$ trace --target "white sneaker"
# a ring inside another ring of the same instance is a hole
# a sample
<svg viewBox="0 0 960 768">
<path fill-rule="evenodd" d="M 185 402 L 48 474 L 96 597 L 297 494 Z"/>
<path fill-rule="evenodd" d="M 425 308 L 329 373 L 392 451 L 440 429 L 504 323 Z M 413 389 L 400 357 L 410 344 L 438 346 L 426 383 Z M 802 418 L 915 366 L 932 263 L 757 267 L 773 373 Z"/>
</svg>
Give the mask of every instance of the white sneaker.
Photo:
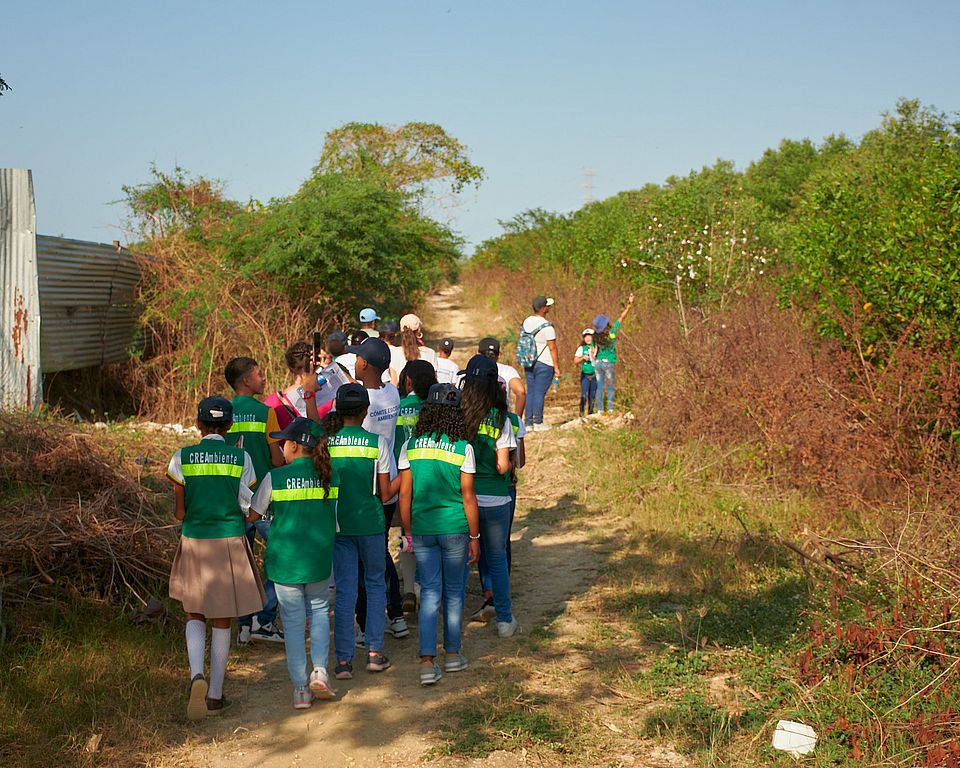
<svg viewBox="0 0 960 768">
<path fill-rule="evenodd" d="M 499 638 L 507 638 L 512 636 L 520 630 L 519 622 L 518 622 L 515 617 L 509 622 L 497 622 L 497 630 Z"/>
<path fill-rule="evenodd" d="M 311 674 L 309 684 L 309 688 L 316 698 L 329 700 L 335 698 L 336 693 L 329 683 L 329 677 L 326 669 L 320 668 L 314 668 Z"/>
<path fill-rule="evenodd" d="M 237 644 L 241 646 L 250 644 L 252 639 L 252 630 L 251 626 L 241 626 L 239 629 Z"/>
<path fill-rule="evenodd" d="M 355 637 L 355 644 L 357 648 L 366 649 L 365 637 L 365 633 L 361 631 L 357 630 Z"/>
<path fill-rule="evenodd" d="M 536 432 L 542 432 L 549 431 L 553 428 L 550 424 L 546 423 L 541 423 L 539 424 L 534 424 L 533 430 Z"/>
</svg>

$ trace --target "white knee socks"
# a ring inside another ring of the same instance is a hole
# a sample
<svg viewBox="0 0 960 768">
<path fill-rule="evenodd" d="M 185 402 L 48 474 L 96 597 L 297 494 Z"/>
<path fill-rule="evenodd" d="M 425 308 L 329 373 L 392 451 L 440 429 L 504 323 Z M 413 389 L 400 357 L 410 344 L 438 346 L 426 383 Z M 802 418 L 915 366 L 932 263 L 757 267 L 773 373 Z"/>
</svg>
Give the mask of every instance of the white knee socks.
<svg viewBox="0 0 960 768">
<path fill-rule="evenodd" d="M 219 628 L 215 627 L 212 629 L 211 646 L 210 673 L 208 697 L 212 699 L 221 699 L 223 694 L 223 685 L 231 639 L 229 628 Z"/>
<path fill-rule="evenodd" d="M 187 620 L 185 632 L 191 679 L 198 674 L 203 674 L 206 648 L 206 637 L 205 622 L 198 620 Z"/>
</svg>

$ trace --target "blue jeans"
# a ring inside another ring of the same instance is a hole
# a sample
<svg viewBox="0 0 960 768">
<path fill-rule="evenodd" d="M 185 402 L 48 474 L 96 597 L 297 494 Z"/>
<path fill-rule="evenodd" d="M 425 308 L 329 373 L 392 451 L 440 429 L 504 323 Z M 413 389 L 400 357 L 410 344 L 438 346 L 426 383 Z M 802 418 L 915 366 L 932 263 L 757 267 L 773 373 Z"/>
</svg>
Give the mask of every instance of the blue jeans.
<svg viewBox="0 0 960 768">
<path fill-rule="evenodd" d="M 258 622 L 261 626 L 274 622 L 277 616 L 278 600 L 274 582 L 265 578 L 263 583 L 266 600 L 261 611 L 256 614 Z M 269 539 L 270 520 L 261 519 L 253 523 L 246 523 L 245 533 L 252 550 L 257 532 L 265 543 Z M 238 618 L 238 627 L 252 626 L 253 614 Z"/>
<path fill-rule="evenodd" d="M 288 672 L 295 687 L 308 684 L 309 676 L 306 666 L 305 627 L 308 611 L 310 616 L 310 649 L 313 668 L 326 669 L 329 652 L 329 615 L 328 611 L 329 579 L 323 581 L 294 585 L 275 584 L 280 613 L 285 630 L 284 639 Z"/>
<path fill-rule="evenodd" d="M 382 651 L 384 647 L 385 613 L 386 600 L 384 542 L 382 533 L 365 536 L 349 536 L 337 534 L 335 538 L 333 557 L 333 568 L 336 587 L 334 626 L 334 647 L 337 661 L 352 661 L 355 650 L 354 618 L 358 589 L 358 562 L 362 561 L 364 568 L 364 584 L 367 594 L 365 641 L 369 651 Z"/>
<path fill-rule="evenodd" d="M 596 405 L 596 399 L 598 382 L 596 374 L 588 374 L 581 372 L 580 382 L 581 386 L 581 394 L 579 406 L 579 412 L 582 417 L 586 405 L 587 412 L 591 414 L 594 412 Z"/>
<path fill-rule="evenodd" d="M 510 536 L 515 515 L 517 494 L 517 488 L 514 484 L 510 489 L 511 502 L 510 509 L 510 529 L 508 529 L 508 533 L 506 545 L 506 556 L 508 573 L 512 573 L 512 550 Z M 481 540 L 480 556 L 477 565 L 481 588 L 484 593 L 493 591 L 489 570 L 486 560 L 484 548 Z"/>
<path fill-rule="evenodd" d="M 421 588 L 418 618 L 419 656 L 437 656 L 438 616 L 442 602 L 444 632 L 443 645 L 446 653 L 458 653 L 461 649 L 463 610 L 463 585 L 468 557 L 468 534 L 417 535 L 413 534 L 413 546 Z"/>
<path fill-rule="evenodd" d="M 509 622 L 513 620 L 510 590 L 510 578 L 507 555 L 507 546 L 510 534 L 511 516 L 511 503 L 507 503 L 494 507 L 479 507 L 479 527 L 481 551 L 485 559 L 492 591 L 497 622 Z"/>
<path fill-rule="evenodd" d="M 526 426 L 543 423 L 543 415 L 545 398 L 554 377 L 554 367 L 538 361 L 532 369 L 525 369 L 527 388 L 527 397 L 524 418 Z"/>
<path fill-rule="evenodd" d="M 598 397 L 597 408 L 598 412 L 603 412 L 604 408 L 604 392 L 606 389 L 606 410 L 613 413 L 614 407 L 615 373 L 615 363 L 608 361 L 596 361 L 595 366 L 597 372 L 598 386 Z"/>
</svg>

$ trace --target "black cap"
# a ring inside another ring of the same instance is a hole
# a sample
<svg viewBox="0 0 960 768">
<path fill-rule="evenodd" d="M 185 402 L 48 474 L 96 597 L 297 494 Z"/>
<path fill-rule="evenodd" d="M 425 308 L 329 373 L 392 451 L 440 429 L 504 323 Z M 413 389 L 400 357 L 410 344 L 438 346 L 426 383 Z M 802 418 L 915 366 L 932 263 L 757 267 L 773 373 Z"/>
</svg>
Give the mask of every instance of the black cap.
<svg viewBox="0 0 960 768">
<path fill-rule="evenodd" d="M 354 383 L 348 383 L 343 385 L 337 390 L 336 397 L 336 408 L 339 410 L 350 410 L 357 409 L 369 406 L 369 395 L 365 388 L 360 384 Z"/>
<path fill-rule="evenodd" d="M 496 338 L 490 337 L 486 337 L 479 342 L 478 351 L 481 354 L 489 356 L 497 356 L 500 352 L 500 342 Z"/>
<path fill-rule="evenodd" d="M 458 407 L 460 403 L 461 395 L 459 388 L 452 384 L 445 383 L 432 384 L 428 392 L 426 403 L 431 404 Z"/>
<path fill-rule="evenodd" d="M 336 330 L 329 334 L 327 338 L 327 342 L 339 342 L 345 345 L 347 342 L 347 336 L 344 332 L 340 330 Z"/>
<path fill-rule="evenodd" d="M 383 320 L 379 325 L 379 331 L 382 333 L 396 333 L 399 331 L 399 327 L 398 323 L 394 320 Z"/>
<path fill-rule="evenodd" d="M 545 307 L 552 306 L 555 299 L 541 295 L 534 298 L 532 304 L 534 311 L 540 311 Z"/>
<path fill-rule="evenodd" d="M 390 367 L 391 357 L 389 346 L 382 340 L 378 338 L 368 338 L 360 344 L 347 347 L 347 352 L 355 354 L 382 373 Z"/>
<path fill-rule="evenodd" d="M 322 426 L 308 418 L 296 417 L 281 431 L 268 433 L 270 437 L 279 440 L 288 440 L 312 448 L 316 447 L 324 434 Z"/>
<path fill-rule="evenodd" d="M 459 373 L 468 379 L 483 380 L 496 380 L 498 377 L 498 370 L 496 362 L 485 355 L 477 354 L 472 357 L 464 370 Z"/>
<path fill-rule="evenodd" d="M 212 424 L 228 424 L 232 422 L 233 418 L 233 407 L 230 401 L 221 396 L 210 396 L 201 400 L 198 405 L 198 420 L 204 422 Z"/>
<path fill-rule="evenodd" d="M 440 342 L 438 346 L 445 351 L 449 353 L 453 350 L 455 345 L 453 340 L 446 338 Z"/>
</svg>

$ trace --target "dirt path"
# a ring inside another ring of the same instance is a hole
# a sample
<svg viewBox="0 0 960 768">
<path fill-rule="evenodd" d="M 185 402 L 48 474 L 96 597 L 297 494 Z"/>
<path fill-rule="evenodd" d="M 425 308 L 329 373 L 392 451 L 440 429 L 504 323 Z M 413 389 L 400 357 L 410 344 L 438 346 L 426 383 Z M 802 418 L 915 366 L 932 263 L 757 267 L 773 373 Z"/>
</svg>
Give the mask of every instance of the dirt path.
<svg viewBox="0 0 960 768">
<path fill-rule="evenodd" d="M 441 714 L 469 702 L 478 692 L 524 663 L 526 636 L 547 618 L 560 612 L 570 597 L 584 591 L 596 578 L 598 538 L 585 528 L 573 531 L 560 524 L 575 472 L 562 458 L 563 446 L 569 436 L 557 431 L 528 437 L 528 467 L 524 472 L 513 536 L 514 567 L 513 576 L 514 611 L 525 631 L 518 639 L 499 640 L 493 626 L 467 625 L 463 648 L 471 663 L 470 669 L 457 675 L 447 675 L 437 687 L 423 688 L 418 684 L 416 623 L 414 615 L 410 636 L 398 641 L 388 635 L 386 651 L 394 665 L 385 673 L 370 676 L 361 669 L 352 681 L 338 681 L 339 699 L 304 711 L 293 711 L 282 646 L 260 645 L 234 652 L 225 689 L 237 702 L 222 719 L 202 723 L 186 737 L 186 743 L 158 759 L 161 766 L 185 765 L 231 768 L 322 765 L 327 766 L 360 766 L 416 762 L 437 740 L 437 724 Z M 423 319 L 433 338 L 451 337 L 458 343 L 454 358 L 463 363 L 475 348 L 478 332 L 498 331 L 497 318 L 483 318 L 463 304 L 459 287 L 450 287 L 429 298 Z M 478 591 L 474 575 L 468 589 L 467 613 L 476 608 Z M 515 764 L 517 757 L 503 753 L 492 755 L 484 764 Z"/>
</svg>

